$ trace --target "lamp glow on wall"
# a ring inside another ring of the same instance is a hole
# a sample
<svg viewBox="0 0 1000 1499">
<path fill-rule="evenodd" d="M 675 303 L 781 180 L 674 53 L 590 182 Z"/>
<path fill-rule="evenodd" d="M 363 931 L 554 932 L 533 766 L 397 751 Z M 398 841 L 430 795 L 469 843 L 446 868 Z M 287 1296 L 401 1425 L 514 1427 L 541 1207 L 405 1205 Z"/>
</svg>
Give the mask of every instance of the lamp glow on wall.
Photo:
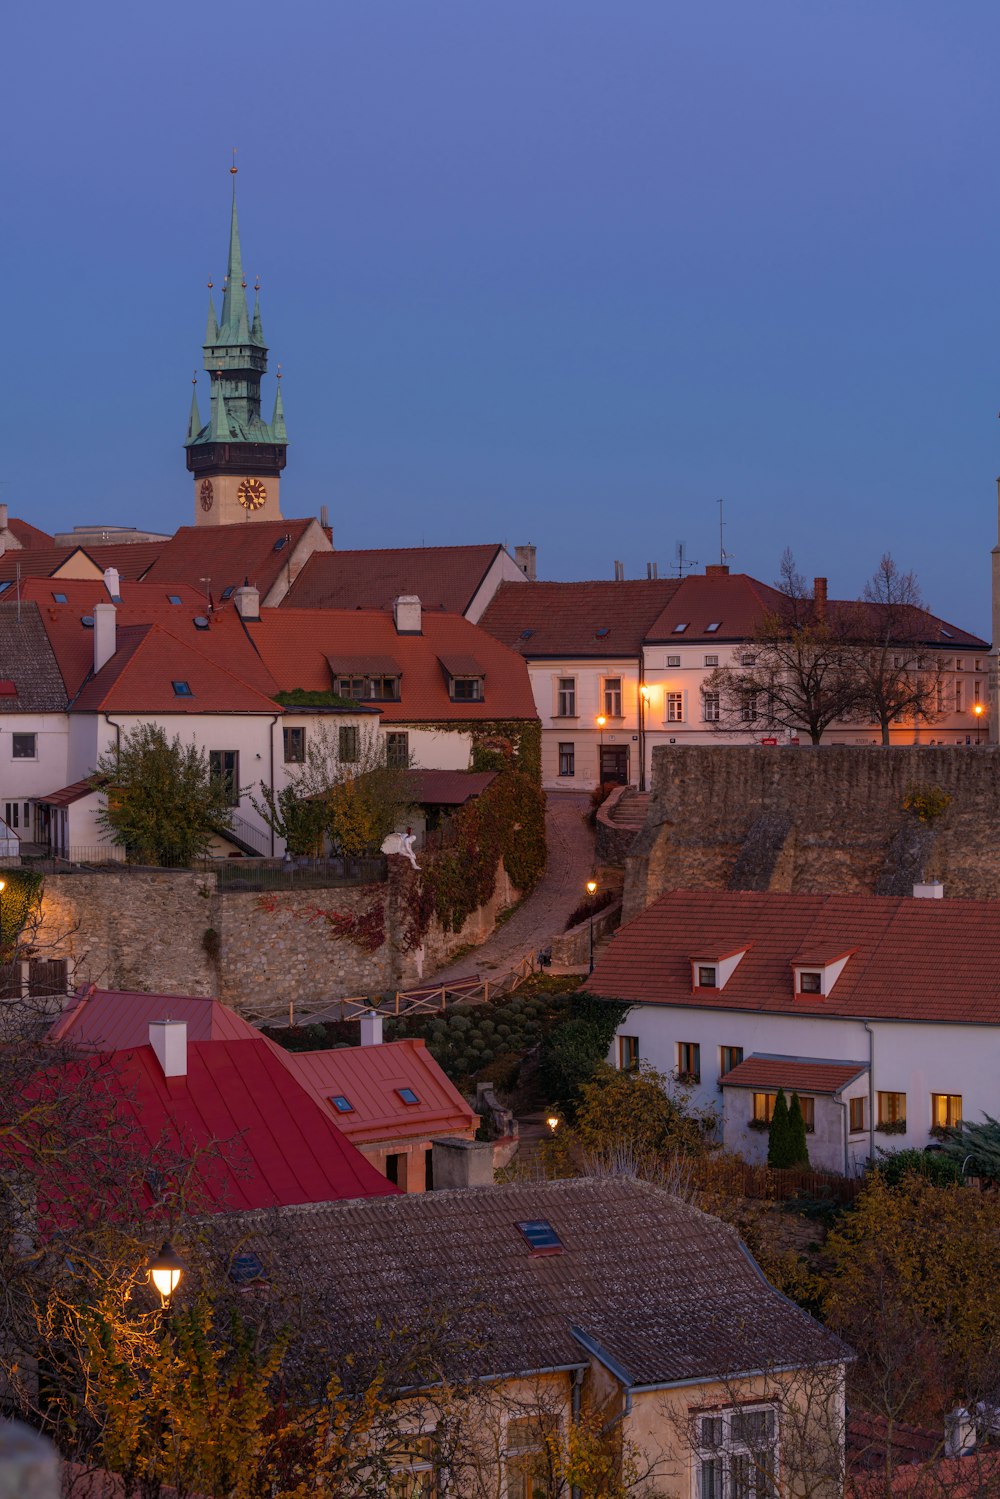
<svg viewBox="0 0 1000 1499">
<path fill-rule="evenodd" d="M 169 1242 L 165 1240 L 158 1254 L 149 1261 L 148 1268 L 149 1278 L 161 1297 L 161 1301 L 165 1306 L 179 1285 L 186 1267 Z"/>
</svg>

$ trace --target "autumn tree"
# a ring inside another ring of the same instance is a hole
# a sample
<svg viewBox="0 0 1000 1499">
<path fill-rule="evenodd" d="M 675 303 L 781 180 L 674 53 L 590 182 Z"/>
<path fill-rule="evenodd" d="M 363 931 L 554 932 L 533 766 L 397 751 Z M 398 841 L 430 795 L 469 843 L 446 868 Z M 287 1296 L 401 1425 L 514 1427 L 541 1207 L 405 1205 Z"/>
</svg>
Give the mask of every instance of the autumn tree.
<svg viewBox="0 0 1000 1499">
<path fill-rule="evenodd" d="M 928 635 L 937 630 L 937 621 L 930 621 L 914 572 L 902 572 L 890 554 L 886 553 L 864 588 L 862 599 L 848 617 L 848 627 L 853 640 L 852 655 L 860 689 L 854 715 L 861 721 L 879 724 L 883 745 L 889 745 L 891 723 L 907 718 L 915 722 L 932 723 L 938 716 L 937 703 L 941 677 L 940 666 L 928 648 Z"/>
<path fill-rule="evenodd" d="M 559 1125 L 553 1140 L 547 1143 L 547 1156 L 560 1173 L 596 1175 L 623 1171 L 657 1181 L 677 1156 L 692 1158 L 703 1156 L 718 1121 L 714 1110 L 692 1108 L 689 1089 L 644 1063 L 628 1072 L 600 1063 L 589 1081 L 582 1083 L 572 1120 Z"/>
<path fill-rule="evenodd" d="M 183 867 L 205 852 L 213 836 L 229 827 L 234 788 L 224 779 L 211 774 L 207 753 L 191 743 L 183 743 L 178 734 L 170 741 L 161 727 L 153 723 L 141 723 L 99 757 L 92 784 L 105 795 L 105 804 L 97 811 L 98 822 L 113 842 L 123 848 L 130 861 Z"/>
</svg>

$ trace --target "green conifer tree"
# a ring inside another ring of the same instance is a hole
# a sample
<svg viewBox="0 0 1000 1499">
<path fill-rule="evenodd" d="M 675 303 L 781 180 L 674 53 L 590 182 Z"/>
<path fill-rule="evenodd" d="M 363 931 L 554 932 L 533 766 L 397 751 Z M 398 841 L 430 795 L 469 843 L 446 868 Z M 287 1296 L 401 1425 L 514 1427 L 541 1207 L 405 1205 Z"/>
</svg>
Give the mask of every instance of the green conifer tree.
<svg viewBox="0 0 1000 1499">
<path fill-rule="evenodd" d="M 789 1164 L 788 1158 L 789 1144 L 789 1113 L 787 1103 L 783 1089 L 779 1088 L 775 1100 L 769 1131 L 767 1163 L 771 1167 L 782 1168 Z"/>
<path fill-rule="evenodd" d="M 787 1165 L 808 1168 L 810 1164 L 805 1124 L 798 1093 L 793 1091 L 788 1117 L 788 1133 L 789 1159 Z"/>
</svg>

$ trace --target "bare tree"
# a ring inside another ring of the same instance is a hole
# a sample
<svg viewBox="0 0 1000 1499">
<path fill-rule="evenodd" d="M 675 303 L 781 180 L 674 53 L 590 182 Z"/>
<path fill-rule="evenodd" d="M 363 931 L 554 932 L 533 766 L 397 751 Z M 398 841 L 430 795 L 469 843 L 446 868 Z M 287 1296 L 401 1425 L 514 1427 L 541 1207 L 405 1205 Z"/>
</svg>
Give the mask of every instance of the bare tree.
<svg viewBox="0 0 1000 1499">
<path fill-rule="evenodd" d="M 938 717 L 937 704 L 941 673 L 938 661 L 929 653 L 927 640 L 928 616 L 915 574 L 901 571 L 889 552 L 883 555 L 873 576 L 867 582 L 849 628 L 855 639 L 854 659 L 860 686 L 856 716 L 879 725 L 883 745 L 890 744 L 890 724 L 905 718 L 931 723 Z"/>
</svg>

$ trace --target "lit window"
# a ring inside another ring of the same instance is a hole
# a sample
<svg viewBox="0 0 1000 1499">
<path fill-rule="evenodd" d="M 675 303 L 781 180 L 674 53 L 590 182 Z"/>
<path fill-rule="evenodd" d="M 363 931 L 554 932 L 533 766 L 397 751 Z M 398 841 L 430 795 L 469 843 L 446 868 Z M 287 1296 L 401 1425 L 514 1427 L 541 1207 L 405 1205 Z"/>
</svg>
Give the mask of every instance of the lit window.
<svg viewBox="0 0 1000 1499">
<path fill-rule="evenodd" d="M 639 1065 L 639 1041 L 637 1036 L 618 1035 L 619 1063 L 620 1071 L 635 1071 Z"/>
<path fill-rule="evenodd" d="M 559 777 L 575 777 L 575 745 L 571 742 L 559 744 Z"/>
<path fill-rule="evenodd" d="M 803 1118 L 805 1126 L 807 1132 L 813 1132 L 815 1127 L 815 1099 L 810 1096 L 805 1096 L 799 1095 L 800 1108 Z"/>
<path fill-rule="evenodd" d="M 416 1105 L 420 1102 L 419 1097 L 415 1091 L 409 1087 L 401 1087 L 396 1090 L 401 1101 L 407 1105 Z"/>
<path fill-rule="evenodd" d="M 865 1101 L 864 1096 L 849 1099 L 849 1129 L 852 1134 L 864 1132 L 865 1128 Z"/>
<path fill-rule="evenodd" d="M 330 1100 L 338 1112 L 343 1113 L 353 1112 L 353 1106 L 347 1097 L 343 1095 L 333 1095 Z"/>
<path fill-rule="evenodd" d="M 773 1113 L 776 1096 L 775 1093 L 754 1092 L 753 1097 L 753 1120 L 758 1123 L 770 1123 Z"/>
<path fill-rule="evenodd" d="M 932 1127 L 937 1129 L 950 1128 L 956 1128 L 962 1119 L 962 1095 L 931 1094 L 932 1112 Z"/>
<path fill-rule="evenodd" d="M 696 1043 L 677 1043 L 677 1070 L 678 1080 L 694 1083 L 700 1083 L 701 1076 L 700 1065 L 700 1045 Z"/>
<path fill-rule="evenodd" d="M 892 1126 L 905 1125 L 906 1119 L 906 1093 L 901 1093 L 880 1091 L 877 1095 L 878 1119 L 878 1126 Z"/>
<path fill-rule="evenodd" d="M 174 695 L 178 697 L 188 697 L 193 696 L 192 689 L 187 681 L 174 680 L 172 684 Z"/>
<path fill-rule="evenodd" d="M 724 1076 L 742 1063 L 744 1055 L 743 1047 L 723 1046 L 720 1050 L 720 1075 Z"/>
</svg>

